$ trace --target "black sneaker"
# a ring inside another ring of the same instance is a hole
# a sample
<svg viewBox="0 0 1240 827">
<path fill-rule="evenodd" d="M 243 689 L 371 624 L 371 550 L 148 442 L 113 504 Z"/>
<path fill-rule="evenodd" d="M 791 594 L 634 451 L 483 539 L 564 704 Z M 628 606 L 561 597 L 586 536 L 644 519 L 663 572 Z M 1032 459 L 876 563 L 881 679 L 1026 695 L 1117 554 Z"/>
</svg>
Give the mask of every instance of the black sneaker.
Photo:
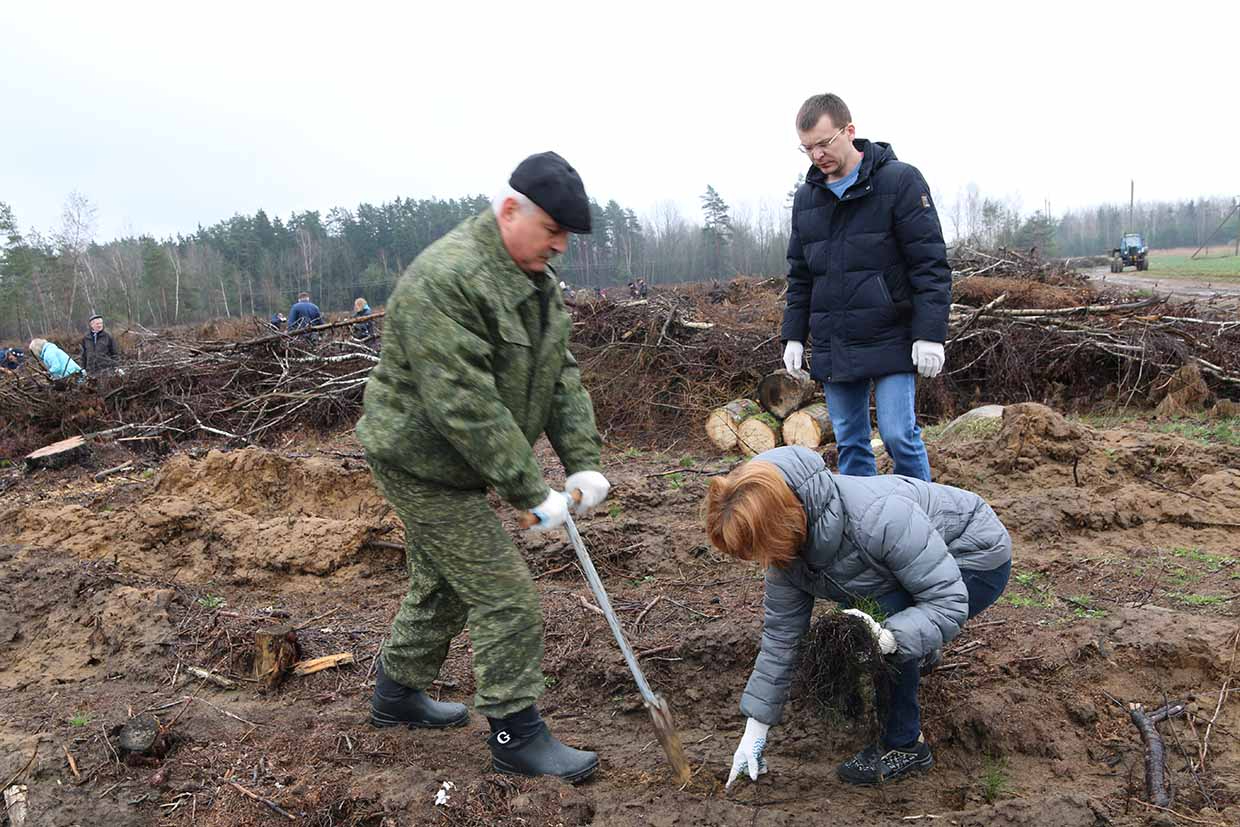
<svg viewBox="0 0 1240 827">
<path fill-rule="evenodd" d="M 371 702 L 370 723 L 377 727 L 406 726 L 412 728 L 442 728 L 465 725 L 469 719 L 468 709 L 464 704 L 435 701 L 424 692 L 398 683 L 385 675 L 381 660 L 377 667 L 376 687 Z"/>
<path fill-rule="evenodd" d="M 551 775 L 573 783 L 582 782 L 593 774 L 599 765 L 597 753 L 570 748 L 552 736 L 534 705 L 524 710 L 504 718 L 490 720 L 493 732 L 487 741 L 492 753 L 494 770 L 501 773 L 528 776 Z"/>
<path fill-rule="evenodd" d="M 841 765 L 837 772 L 839 778 L 848 783 L 859 785 L 875 785 L 897 781 L 916 773 L 925 772 L 933 765 L 932 754 L 920 735 L 918 741 L 907 747 L 885 750 L 878 744 L 869 746 Z"/>
</svg>

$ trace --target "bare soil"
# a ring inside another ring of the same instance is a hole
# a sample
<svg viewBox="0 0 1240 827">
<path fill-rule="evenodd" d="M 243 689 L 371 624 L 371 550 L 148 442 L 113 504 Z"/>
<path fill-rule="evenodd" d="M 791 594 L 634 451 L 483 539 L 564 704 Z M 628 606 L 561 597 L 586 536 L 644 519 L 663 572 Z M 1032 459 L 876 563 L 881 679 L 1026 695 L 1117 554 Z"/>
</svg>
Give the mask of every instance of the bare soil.
<svg viewBox="0 0 1240 827">
<path fill-rule="evenodd" d="M 603 461 L 615 487 L 609 507 L 580 526 L 651 683 L 672 705 L 696 775 L 688 786 L 675 787 L 624 663 L 575 566 L 565 537 L 520 534 L 512 511 L 499 506 L 522 548 L 544 600 L 547 690 L 541 706 L 557 736 L 601 753 L 602 769 L 583 786 L 497 776 L 489 771 L 485 719 L 448 732 L 375 731 L 365 722 L 375 656 L 404 590 L 402 552 L 370 542 L 400 542 L 401 527 L 375 489 L 355 445 L 343 438 L 289 450 L 187 451 L 97 484 L 86 471 L 115 465 L 116 456 L 96 455 L 96 468 L 6 474 L 0 528 L 0 782 L 14 776 L 29 787 L 30 825 L 678 825 L 891 824 L 1028 825 L 1240 824 L 1240 703 L 1236 654 L 1240 616 L 1240 450 L 1131 427 L 1095 431 L 1037 405 L 1011 407 L 995 431 L 966 430 L 930 447 L 937 480 L 974 489 L 990 500 L 1015 537 L 1015 572 L 1005 598 L 968 626 L 923 688 L 924 729 L 937 763 L 928 775 L 878 789 L 852 789 L 835 779 L 836 766 L 864 744 L 859 730 L 825 723 L 798 697 L 770 739 L 770 774 L 725 794 L 722 787 L 743 723 L 736 706 L 755 656 L 761 623 L 762 572 L 721 558 L 706 544 L 696 516 L 709 476 L 732 468 L 735 458 L 609 450 Z M 354 664 L 291 680 L 264 696 L 249 679 L 253 630 L 277 621 L 297 625 L 305 657 L 351 651 Z M 1120 703 L 1159 704 L 1185 700 L 1192 716 L 1163 724 L 1178 816 L 1145 807 L 1141 742 Z M 116 753 L 118 727 L 139 714 L 155 714 L 175 735 L 169 753 L 147 767 Z M 453 643 L 435 692 L 468 703 L 473 689 L 467 633 Z M 228 691 L 186 676 L 190 665 L 233 677 L 242 686 Z M 242 794 L 234 783 L 290 812 L 291 821 Z M 446 805 L 433 803 L 444 781 L 453 784 Z"/>
</svg>

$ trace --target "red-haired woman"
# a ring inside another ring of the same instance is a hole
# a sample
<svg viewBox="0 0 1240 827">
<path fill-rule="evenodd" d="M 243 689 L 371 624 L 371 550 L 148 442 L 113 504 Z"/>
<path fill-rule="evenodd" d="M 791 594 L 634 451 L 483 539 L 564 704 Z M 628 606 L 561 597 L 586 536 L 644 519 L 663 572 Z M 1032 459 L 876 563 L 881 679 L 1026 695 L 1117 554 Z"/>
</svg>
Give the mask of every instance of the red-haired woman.
<svg viewBox="0 0 1240 827">
<path fill-rule="evenodd" d="M 854 784 L 877 784 L 930 768 L 932 756 L 920 732 L 919 676 L 938 662 L 942 646 L 957 636 L 966 620 L 994 603 L 1007 585 L 1011 567 L 1010 535 L 991 508 L 978 495 L 956 488 L 900 476 L 853 477 L 831 474 L 818 454 L 801 447 L 782 447 L 760 454 L 725 477 L 713 479 L 705 503 L 705 526 L 712 545 L 727 555 L 765 565 L 764 624 L 759 654 L 739 706 L 748 721 L 732 765 L 729 786 L 745 769 L 753 780 L 767 769 L 763 758 L 769 727 L 780 722 L 801 640 L 810 623 L 815 597 L 850 604 L 863 597 L 874 599 L 887 616 L 880 624 L 860 610 L 848 609 L 869 623 L 882 652 L 896 662 L 889 706 L 880 742 L 869 746 L 841 765 L 838 777 Z"/>
</svg>

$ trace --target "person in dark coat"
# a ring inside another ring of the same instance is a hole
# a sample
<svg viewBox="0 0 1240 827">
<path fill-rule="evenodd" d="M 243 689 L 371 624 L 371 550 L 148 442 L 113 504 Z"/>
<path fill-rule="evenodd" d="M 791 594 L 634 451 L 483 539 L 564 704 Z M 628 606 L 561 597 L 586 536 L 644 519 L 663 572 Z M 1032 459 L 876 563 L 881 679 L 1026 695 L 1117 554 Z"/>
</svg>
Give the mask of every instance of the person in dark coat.
<svg viewBox="0 0 1240 827">
<path fill-rule="evenodd" d="M 877 474 L 871 445 L 870 394 L 874 387 L 879 431 L 898 474 L 929 481 L 929 463 L 914 412 L 916 374 L 933 379 L 943 368 L 952 279 L 940 223 L 925 180 L 915 167 L 899 161 L 889 144 L 856 138 L 849 110 L 839 97 L 828 93 L 807 99 L 797 116 L 798 135 L 812 165 L 794 198 L 788 254 L 788 293 L 781 334 L 785 346 L 784 365 L 790 371 L 801 369 L 807 340 L 812 342 L 811 376 L 824 383 L 826 402 L 839 447 L 839 469 L 842 474 L 868 476 Z"/>
<path fill-rule="evenodd" d="M 277 331 L 282 331 L 287 323 L 287 317 L 282 313 L 276 312 L 271 315 L 269 321 L 269 325 L 272 330 Z"/>
<path fill-rule="evenodd" d="M 831 474 L 819 454 L 803 447 L 785 446 L 761 453 L 723 478 L 712 479 L 704 508 L 706 532 L 713 546 L 729 556 L 765 565 L 764 619 L 760 650 L 739 707 L 748 718 L 741 744 L 734 755 L 729 787 L 746 769 L 751 779 L 766 771 L 764 752 L 770 727 L 780 723 L 798 658 L 800 641 L 809 627 L 816 597 L 837 601 L 869 626 L 881 651 L 893 664 L 890 698 L 881 738 L 839 766 L 838 776 L 847 783 L 876 785 L 930 768 L 934 760 L 920 730 L 919 678 L 939 662 L 942 646 L 956 638 L 966 621 L 993 604 L 1005 589 L 1011 570 L 1011 536 L 984 499 L 970 491 L 894 475 L 859 477 Z M 881 622 L 855 607 L 862 600 L 874 601 L 886 616 Z"/>
<path fill-rule="evenodd" d="M 287 328 L 291 331 L 320 324 L 323 322 L 318 306 L 311 302 L 309 293 L 303 292 L 298 295 L 298 301 L 293 304 L 288 315 Z"/>
<path fill-rule="evenodd" d="M 114 340 L 104 329 L 103 316 L 96 314 L 90 318 L 88 331 L 83 338 L 81 346 L 81 366 L 89 373 L 99 373 L 117 367 L 120 355 Z"/>
</svg>

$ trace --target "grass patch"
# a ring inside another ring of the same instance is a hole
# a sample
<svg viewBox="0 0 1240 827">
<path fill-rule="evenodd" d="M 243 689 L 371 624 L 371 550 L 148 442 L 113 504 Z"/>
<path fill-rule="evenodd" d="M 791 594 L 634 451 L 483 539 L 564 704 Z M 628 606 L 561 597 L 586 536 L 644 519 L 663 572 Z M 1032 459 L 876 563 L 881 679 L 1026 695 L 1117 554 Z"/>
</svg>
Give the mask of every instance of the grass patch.
<svg viewBox="0 0 1240 827">
<path fill-rule="evenodd" d="M 619 504 L 614 504 L 609 507 L 608 512 L 608 516 L 614 519 L 620 516 L 622 512 L 622 508 Z"/>
<path fill-rule="evenodd" d="M 1191 560 L 1205 565 L 1211 573 L 1216 573 L 1224 568 L 1235 564 L 1235 558 L 1228 557 L 1208 553 L 1199 548 L 1178 547 L 1171 550 L 1171 554 L 1178 558 Z"/>
<path fill-rule="evenodd" d="M 684 484 L 684 480 L 683 475 L 677 473 L 666 475 L 665 480 L 669 488 L 674 490 L 678 490 L 682 488 Z"/>
<path fill-rule="evenodd" d="M 951 422 L 942 423 L 924 427 L 922 431 L 923 439 L 929 441 L 936 441 L 941 439 L 958 440 L 979 439 L 992 436 L 1000 431 L 1002 427 L 1002 419 L 988 417 L 975 419 L 959 424 L 948 433 L 947 430 Z"/>
<path fill-rule="evenodd" d="M 1174 434 L 1190 439 L 1208 444 L 1221 444 L 1235 446 L 1240 446 L 1240 418 L 1229 417 L 1211 421 L 1185 419 L 1168 422 L 1156 423 L 1153 427 L 1156 431 Z"/>
<path fill-rule="evenodd" d="M 1147 278 L 1189 278 L 1209 280 L 1215 279 L 1227 283 L 1240 282 L 1240 258 L 1233 255 L 1192 259 L 1190 255 L 1162 255 L 1155 252 L 1149 255 L 1149 270 L 1137 274 Z"/>
<path fill-rule="evenodd" d="M 678 463 L 680 467 L 688 469 L 694 467 L 696 460 L 690 455 L 686 455 L 681 457 Z"/>
<path fill-rule="evenodd" d="M 69 719 L 69 724 L 74 727 L 85 727 L 90 723 L 91 719 L 89 715 L 84 712 L 79 712 Z"/>
<path fill-rule="evenodd" d="M 1207 607 L 1220 605 L 1227 601 L 1225 598 L 1217 595 L 1204 595 L 1192 593 L 1169 592 L 1167 597 L 1185 605 L 1196 607 Z"/>
</svg>

